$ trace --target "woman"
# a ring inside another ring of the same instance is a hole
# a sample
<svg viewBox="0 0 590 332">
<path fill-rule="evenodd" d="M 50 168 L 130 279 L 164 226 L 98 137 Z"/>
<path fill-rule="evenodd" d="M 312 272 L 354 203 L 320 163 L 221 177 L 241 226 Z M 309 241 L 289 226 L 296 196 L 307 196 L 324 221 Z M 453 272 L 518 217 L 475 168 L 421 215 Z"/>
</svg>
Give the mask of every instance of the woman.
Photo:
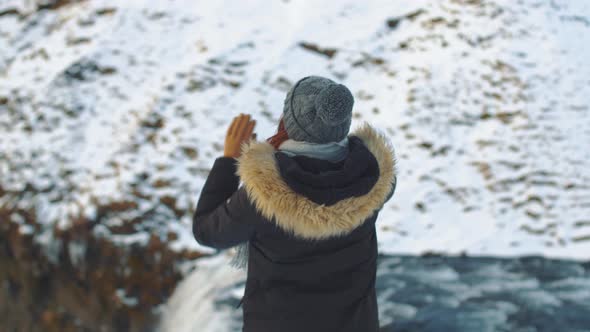
<svg viewBox="0 0 590 332">
<path fill-rule="evenodd" d="M 200 244 L 221 249 L 247 243 L 248 253 L 247 278 L 243 306 L 245 332 L 332 332 L 378 332 L 378 314 L 375 290 L 377 244 L 375 223 L 379 211 L 394 192 L 396 181 L 394 151 L 387 139 L 367 123 L 349 136 L 354 99 L 348 88 L 329 79 L 318 76 L 307 76 L 298 81 L 287 94 L 278 133 L 263 143 L 251 140 L 255 122 L 249 115 L 240 114 L 230 125 L 225 142 L 224 156 L 216 159 L 201 193 L 193 219 L 193 234 Z"/>
</svg>

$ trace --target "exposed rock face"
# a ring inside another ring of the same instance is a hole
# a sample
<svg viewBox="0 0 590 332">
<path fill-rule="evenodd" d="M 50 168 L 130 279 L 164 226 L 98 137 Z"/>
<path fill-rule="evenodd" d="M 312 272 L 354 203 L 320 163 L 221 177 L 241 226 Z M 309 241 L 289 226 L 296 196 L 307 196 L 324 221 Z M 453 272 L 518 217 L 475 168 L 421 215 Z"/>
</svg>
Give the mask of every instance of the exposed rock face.
<svg viewBox="0 0 590 332">
<path fill-rule="evenodd" d="M 158 315 L 159 307 L 169 296 L 183 275 L 178 263 L 199 257 L 199 253 L 180 253 L 170 250 L 166 243 L 153 235 L 145 246 L 137 245 L 121 246 L 94 232 L 90 222 L 81 222 L 66 231 L 56 231 L 53 240 L 57 246 L 57 263 L 53 262 L 42 246 L 34 242 L 33 233 L 23 232 L 22 224 L 8 222 L 11 214 L 16 213 L 25 218 L 25 224 L 35 228 L 35 215 L 27 211 L 2 208 L 0 212 L 0 256 L 0 314 L 4 331 L 153 331 Z"/>
</svg>

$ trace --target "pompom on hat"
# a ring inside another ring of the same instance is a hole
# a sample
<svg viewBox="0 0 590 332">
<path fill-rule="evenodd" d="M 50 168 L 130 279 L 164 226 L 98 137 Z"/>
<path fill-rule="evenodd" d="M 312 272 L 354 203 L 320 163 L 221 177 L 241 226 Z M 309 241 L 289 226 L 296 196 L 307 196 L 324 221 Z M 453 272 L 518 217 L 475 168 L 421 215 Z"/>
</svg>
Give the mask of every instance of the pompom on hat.
<svg viewBox="0 0 590 332">
<path fill-rule="evenodd" d="M 354 97 L 347 87 L 324 77 L 312 75 L 304 77 L 295 83 L 293 87 L 288 92 L 284 102 L 283 119 L 285 127 L 289 137 L 294 140 L 321 144 L 340 141 L 347 137 L 351 125 Z"/>
</svg>

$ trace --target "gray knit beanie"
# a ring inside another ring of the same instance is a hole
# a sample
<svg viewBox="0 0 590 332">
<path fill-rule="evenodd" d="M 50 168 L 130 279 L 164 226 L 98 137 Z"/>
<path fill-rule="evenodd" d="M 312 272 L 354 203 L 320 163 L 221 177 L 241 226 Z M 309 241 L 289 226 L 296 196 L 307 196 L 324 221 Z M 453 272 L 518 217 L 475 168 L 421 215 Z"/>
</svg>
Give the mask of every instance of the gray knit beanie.
<svg viewBox="0 0 590 332">
<path fill-rule="evenodd" d="M 293 140 L 314 143 L 320 143 L 337 142 L 343 140 L 348 134 L 351 124 L 354 99 L 352 94 L 348 88 L 327 78 L 319 76 L 306 76 L 295 83 L 288 93 L 284 102 L 283 119 L 288 136 Z"/>
</svg>

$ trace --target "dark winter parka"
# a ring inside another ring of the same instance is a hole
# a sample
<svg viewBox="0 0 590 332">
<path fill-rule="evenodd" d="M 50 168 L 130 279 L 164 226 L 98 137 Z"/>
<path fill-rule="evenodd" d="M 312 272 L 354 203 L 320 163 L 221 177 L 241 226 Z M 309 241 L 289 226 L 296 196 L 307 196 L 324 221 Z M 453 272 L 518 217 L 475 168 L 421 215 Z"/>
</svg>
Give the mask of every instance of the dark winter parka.
<svg viewBox="0 0 590 332">
<path fill-rule="evenodd" d="M 237 159 L 223 157 L 217 158 L 201 193 L 194 216 L 193 229 L 196 240 L 201 244 L 221 249 L 228 248 L 249 240 L 248 274 L 243 302 L 244 332 L 377 332 L 379 325 L 375 289 L 377 246 L 375 222 L 382 206 L 394 193 L 396 182 L 395 157 L 393 148 L 384 135 L 366 123 L 349 136 L 349 153 L 346 159 L 336 163 L 300 155 L 291 157 L 273 148 L 268 142 L 255 142 L 244 144 L 241 157 Z"/>
</svg>

